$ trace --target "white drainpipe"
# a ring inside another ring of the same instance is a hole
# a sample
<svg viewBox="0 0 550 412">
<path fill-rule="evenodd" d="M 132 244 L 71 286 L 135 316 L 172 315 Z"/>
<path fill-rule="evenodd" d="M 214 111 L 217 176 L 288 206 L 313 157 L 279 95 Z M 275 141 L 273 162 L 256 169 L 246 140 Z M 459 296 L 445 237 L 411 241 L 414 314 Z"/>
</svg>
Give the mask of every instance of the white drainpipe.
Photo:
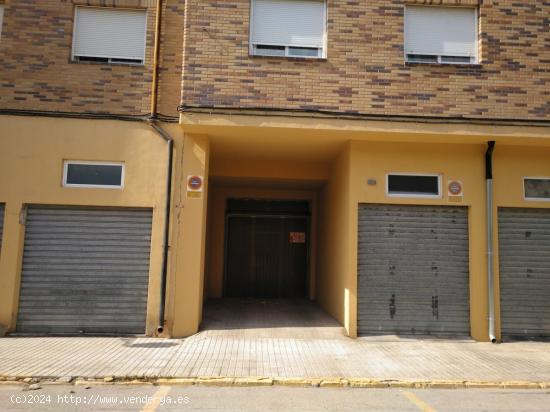
<svg viewBox="0 0 550 412">
<path fill-rule="evenodd" d="M 494 284 L 493 251 L 494 247 L 493 242 L 494 232 L 493 217 L 493 182 L 492 157 L 495 145 L 495 141 L 490 141 L 488 144 L 488 148 L 486 154 L 486 184 L 487 206 L 487 270 L 488 292 L 489 334 L 489 338 L 492 343 L 496 343 L 497 342 L 495 330 L 495 315 L 494 292 Z"/>
</svg>

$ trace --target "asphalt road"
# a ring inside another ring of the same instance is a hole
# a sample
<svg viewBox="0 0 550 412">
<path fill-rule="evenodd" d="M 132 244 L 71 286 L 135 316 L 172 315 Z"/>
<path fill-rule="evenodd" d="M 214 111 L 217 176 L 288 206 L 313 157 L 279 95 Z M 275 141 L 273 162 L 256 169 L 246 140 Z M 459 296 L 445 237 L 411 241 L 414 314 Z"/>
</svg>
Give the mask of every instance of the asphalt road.
<svg viewBox="0 0 550 412">
<path fill-rule="evenodd" d="M 461 411 L 550 411 L 550 390 L 516 390 L 464 389 L 456 390 L 434 389 L 413 390 L 407 389 L 300 388 L 276 387 L 253 387 L 249 388 L 165 386 L 142 385 L 136 386 L 113 385 L 107 386 L 73 386 L 43 385 L 41 389 L 31 391 L 22 386 L 0 385 L 0 411 L 148 411 L 233 411 L 237 412 L 258 411 L 298 411 L 302 412 L 317 411 L 402 411 L 406 412 Z"/>
</svg>

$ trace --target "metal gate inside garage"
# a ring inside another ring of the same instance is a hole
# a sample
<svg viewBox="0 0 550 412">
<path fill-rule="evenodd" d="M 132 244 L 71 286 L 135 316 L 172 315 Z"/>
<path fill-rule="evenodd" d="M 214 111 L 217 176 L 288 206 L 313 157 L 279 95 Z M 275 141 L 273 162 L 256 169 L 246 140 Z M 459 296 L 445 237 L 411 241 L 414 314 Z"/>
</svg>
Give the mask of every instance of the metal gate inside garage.
<svg viewBox="0 0 550 412">
<path fill-rule="evenodd" d="M 499 208 L 499 246 L 501 321 L 503 338 L 550 338 L 550 209 L 506 208 Z"/>
<path fill-rule="evenodd" d="M 459 207 L 364 204 L 359 206 L 358 283 L 358 334 L 432 334 L 456 336 L 469 336 L 469 252 L 467 208 Z"/>
<path fill-rule="evenodd" d="M 229 199 L 227 206 L 226 231 L 226 258 L 224 292 L 224 297 L 286 299 L 304 298 L 307 294 L 308 244 L 309 203 L 304 201 L 259 200 L 253 199 Z"/>
<path fill-rule="evenodd" d="M 17 327 L 17 331 L 23 333 L 43 333 L 64 334 L 81 333 L 140 334 L 145 333 L 152 219 L 152 210 L 145 209 L 58 207 L 29 206 L 27 212 L 24 252 Z"/>
</svg>

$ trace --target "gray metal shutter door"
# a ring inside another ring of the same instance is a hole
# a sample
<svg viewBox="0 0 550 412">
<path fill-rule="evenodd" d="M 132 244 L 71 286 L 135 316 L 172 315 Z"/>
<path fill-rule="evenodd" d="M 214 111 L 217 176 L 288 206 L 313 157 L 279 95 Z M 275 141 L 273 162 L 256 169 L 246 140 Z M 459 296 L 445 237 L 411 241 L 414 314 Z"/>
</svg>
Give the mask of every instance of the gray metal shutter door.
<svg viewBox="0 0 550 412">
<path fill-rule="evenodd" d="M 0 251 L 2 247 L 3 230 L 4 216 L 5 210 L 5 206 L 4 204 L 0 204 Z"/>
<path fill-rule="evenodd" d="M 28 208 L 17 329 L 20 333 L 79 333 L 144 334 L 146 317 L 152 218 L 152 210 L 136 209 L 87 208 L 65 207 L 45 207 L 33 206 Z"/>
<path fill-rule="evenodd" d="M 499 231 L 500 291 L 502 335 L 506 337 L 550 337 L 550 209 L 499 208 Z"/>
<path fill-rule="evenodd" d="M 459 207 L 431 206 L 373 205 L 363 204 L 359 208 L 358 281 L 358 330 L 360 334 L 414 334 L 469 335 L 469 250 L 467 209 Z"/>
</svg>

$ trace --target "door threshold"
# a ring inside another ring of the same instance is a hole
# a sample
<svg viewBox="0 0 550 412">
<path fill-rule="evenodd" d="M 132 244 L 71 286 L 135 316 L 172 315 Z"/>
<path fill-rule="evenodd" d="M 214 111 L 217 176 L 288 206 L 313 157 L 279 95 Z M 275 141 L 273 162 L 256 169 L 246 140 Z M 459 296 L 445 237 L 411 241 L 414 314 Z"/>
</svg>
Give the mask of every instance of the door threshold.
<svg viewBox="0 0 550 412">
<path fill-rule="evenodd" d="M 466 335 L 434 334 L 404 334 L 392 335 L 388 334 L 384 335 L 370 334 L 357 336 L 361 341 L 382 342 L 396 342 L 419 341 L 446 341 L 470 343 L 475 343 L 476 341 L 471 337 Z"/>
<path fill-rule="evenodd" d="M 22 337 L 26 338 L 49 337 L 57 337 L 55 338 L 64 337 L 72 338 L 79 337 L 114 338 L 145 338 L 149 336 L 142 334 L 125 334 L 103 333 L 34 333 L 12 332 L 14 333 L 9 333 L 4 337 Z"/>
</svg>

